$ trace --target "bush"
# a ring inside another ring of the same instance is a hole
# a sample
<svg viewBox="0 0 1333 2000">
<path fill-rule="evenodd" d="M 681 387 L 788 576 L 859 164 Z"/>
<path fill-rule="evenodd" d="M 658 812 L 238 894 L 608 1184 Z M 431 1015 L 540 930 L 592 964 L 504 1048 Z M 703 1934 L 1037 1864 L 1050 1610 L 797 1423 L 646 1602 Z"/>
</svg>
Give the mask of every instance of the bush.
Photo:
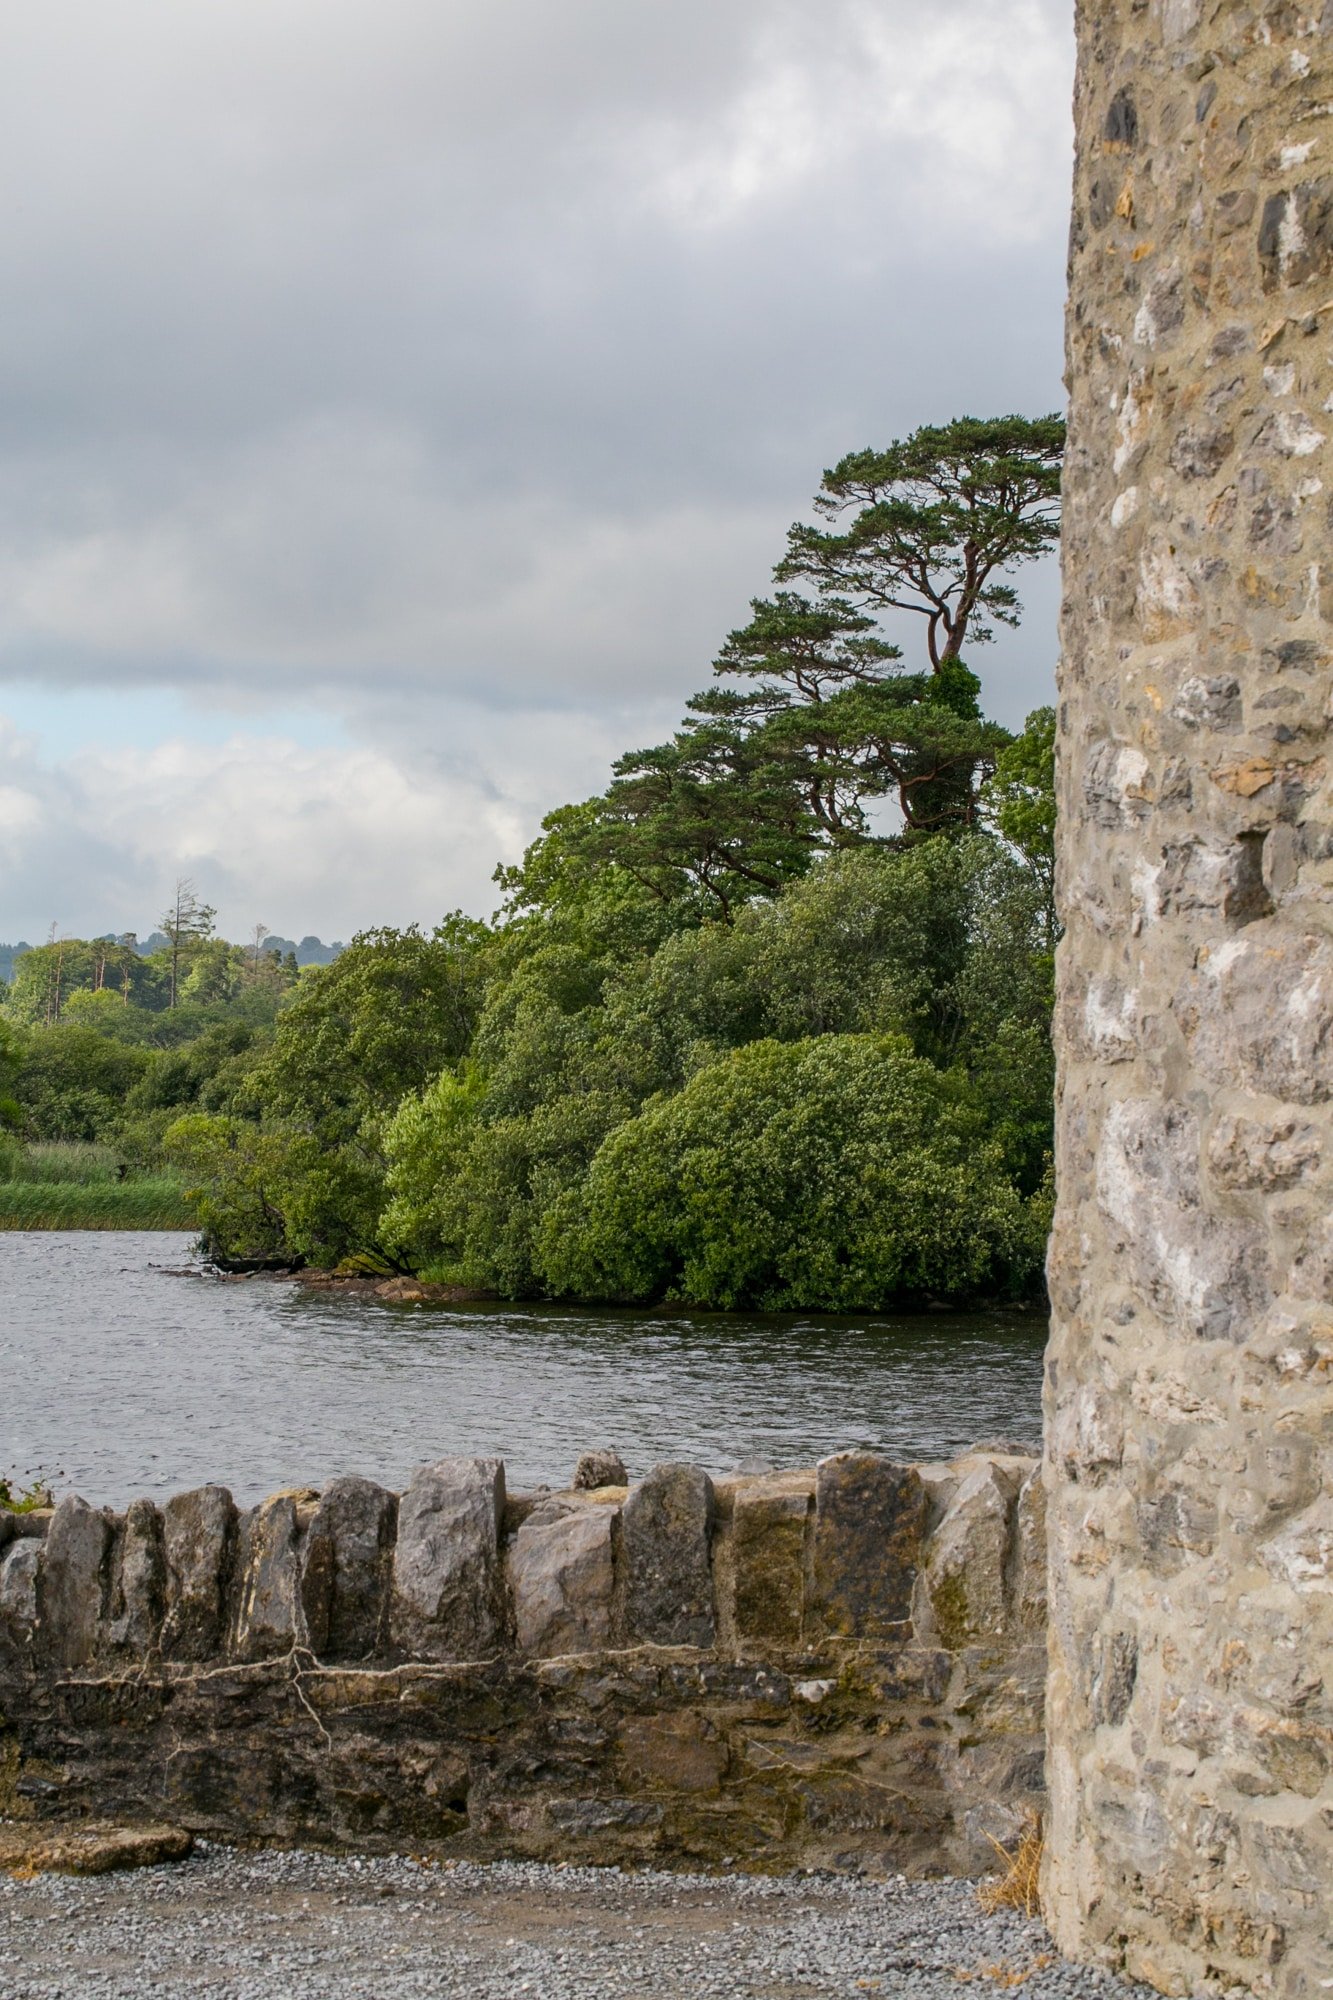
<svg viewBox="0 0 1333 2000">
<path fill-rule="evenodd" d="M 539 1232 L 538 1256 L 548 1287 L 559 1296 L 624 1300 L 679 1299 L 714 1308 L 860 1310 L 936 1296 L 960 1300 L 983 1290 L 1028 1288 L 1034 1281 L 1032 1233 L 1021 1201 L 955 1083 L 914 1054 L 903 1038 L 841 1035 L 788 1044 L 756 1042 L 702 1069 L 673 1097 L 656 1101 L 603 1142 L 584 1181 L 552 1205 Z"/>
<path fill-rule="evenodd" d="M 381 1186 L 378 1174 L 361 1168 L 347 1149 L 328 1149 L 315 1137 L 283 1129 L 267 1131 L 246 1120 L 193 1113 L 168 1126 L 162 1146 L 168 1160 L 185 1177 L 185 1194 L 213 1253 L 229 1261 L 277 1260 L 290 1256 L 329 1266 L 356 1245 L 374 1242 Z"/>
</svg>

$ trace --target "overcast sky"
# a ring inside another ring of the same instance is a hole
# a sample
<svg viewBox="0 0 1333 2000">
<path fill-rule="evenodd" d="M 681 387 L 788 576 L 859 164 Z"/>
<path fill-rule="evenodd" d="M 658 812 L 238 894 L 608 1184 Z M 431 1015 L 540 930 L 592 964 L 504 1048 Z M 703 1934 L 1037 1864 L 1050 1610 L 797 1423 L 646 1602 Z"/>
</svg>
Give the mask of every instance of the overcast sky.
<svg viewBox="0 0 1333 2000">
<path fill-rule="evenodd" d="M 191 874 L 238 938 L 258 919 L 289 936 L 492 909 L 495 860 L 516 858 L 550 806 L 603 788 L 613 755 L 667 734 L 727 630 L 742 622 L 830 461 L 930 420 L 1059 407 L 1073 32 L 1065 0 L 402 0 L 0 0 L 0 297 L 0 939 L 152 925 L 178 873 Z M 992 711 L 1011 723 L 1050 693 L 1056 589 L 1049 570 L 1021 585 L 1030 613 L 1018 638 L 974 655 Z"/>
</svg>

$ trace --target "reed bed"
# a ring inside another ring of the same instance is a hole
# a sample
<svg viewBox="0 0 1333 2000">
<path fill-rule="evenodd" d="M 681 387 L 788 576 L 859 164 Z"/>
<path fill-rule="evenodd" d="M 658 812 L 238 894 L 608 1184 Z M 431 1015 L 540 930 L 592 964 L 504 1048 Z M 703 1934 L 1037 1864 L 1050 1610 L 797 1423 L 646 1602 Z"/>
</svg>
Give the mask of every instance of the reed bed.
<svg viewBox="0 0 1333 2000">
<path fill-rule="evenodd" d="M 0 1181 L 0 1231 L 35 1230 L 185 1230 L 195 1222 L 178 1181 L 165 1176 L 119 1182 L 112 1180 L 59 1182 L 27 1179 Z"/>
<path fill-rule="evenodd" d="M 120 1156 L 112 1145 L 96 1142 L 51 1141 L 30 1143 L 16 1149 L 0 1174 L 0 1180 L 66 1185 L 73 1184 L 113 1184 L 120 1180 Z"/>
</svg>

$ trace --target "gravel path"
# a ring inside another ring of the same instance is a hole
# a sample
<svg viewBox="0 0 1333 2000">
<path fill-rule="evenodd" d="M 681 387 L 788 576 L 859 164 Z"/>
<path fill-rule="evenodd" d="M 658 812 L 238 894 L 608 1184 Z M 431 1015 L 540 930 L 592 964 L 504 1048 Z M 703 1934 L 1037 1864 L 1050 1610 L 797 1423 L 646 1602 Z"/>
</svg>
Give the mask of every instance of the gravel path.
<svg viewBox="0 0 1333 2000">
<path fill-rule="evenodd" d="M 0 1875 L 0 1992 L 6 2000 L 429 2000 L 621 2000 L 640 1995 L 659 2000 L 806 2000 L 991 1995 L 1019 1986 L 1028 2000 L 1127 2000 L 1147 1990 L 1056 1959 L 1042 1925 L 1006 1913 L 985 1918 L 969 1884 L 874 1883 L 821 1876 L 723 1878 L 510 1864 L 425 1867 L 404 1859 L 346 1859 L 306 1853 L 247 1853 L 201 1844 L 187 1863 L 92 1879 L 43 1876 L 24 1883 Z"/>
</svg>

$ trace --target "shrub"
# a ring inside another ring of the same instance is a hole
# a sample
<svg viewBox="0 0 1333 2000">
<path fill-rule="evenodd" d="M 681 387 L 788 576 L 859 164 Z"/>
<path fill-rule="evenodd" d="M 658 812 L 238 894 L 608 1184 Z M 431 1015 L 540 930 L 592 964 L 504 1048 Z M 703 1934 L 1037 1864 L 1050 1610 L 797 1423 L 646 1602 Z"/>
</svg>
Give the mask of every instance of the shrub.
<svg viewBox="0 0 1333 2000">
<path fill-rule="evenodd" d="M 715 1308 L 857 1310 L 937 1296 L 958 1300 L 983 1290 L 1028 1288 L 1035 1280 L 1032 1231 L 1023 1204 L 955 1082 L 915 1055 L 900 1037 L 829 1035 L 791 1044 L 755 1042 L 698 1071 L 676 1096 L 657 1100 L 603 1142 L 586 1177 L 548 1209 L 538 1237 L 538 1259 L 548 1287 L 559 1296 L 634 1300 L 672 1297 Z"/>
</svg>

